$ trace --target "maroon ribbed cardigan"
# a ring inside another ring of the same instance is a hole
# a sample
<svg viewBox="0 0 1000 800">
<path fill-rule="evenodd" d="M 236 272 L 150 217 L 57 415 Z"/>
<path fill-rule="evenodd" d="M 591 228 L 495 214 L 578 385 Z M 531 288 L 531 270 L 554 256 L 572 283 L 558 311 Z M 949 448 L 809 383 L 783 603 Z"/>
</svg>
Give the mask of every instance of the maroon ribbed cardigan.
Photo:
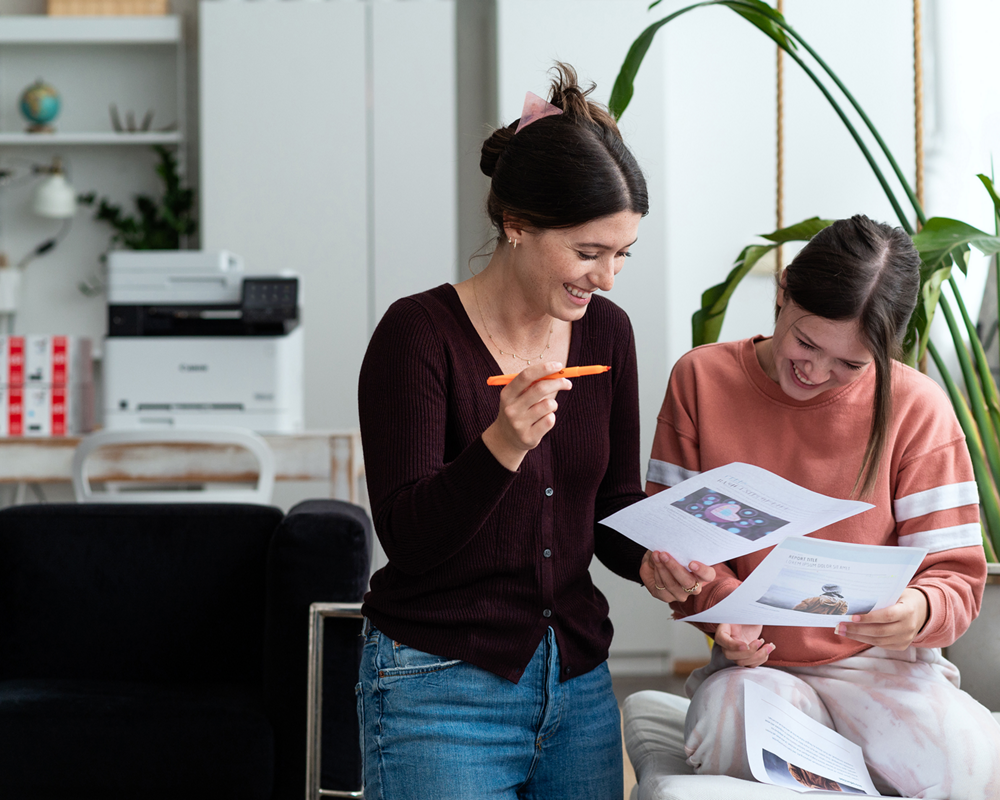
<svg viewBox="0 0 1000 800">
<path fill-rule="evenodd" d="M 572 391 L 559 393 L 556 425 L 513 473 L 497 462 L 480 437 L 497 416 L 500 388 L 486 385 L 486 379 L 501 370 L 472 325 L 453 286 L 446 284 L 393 303 L 375 330 L 362 365 L 359 387 L 359 407 L 367 480 L 376 531 L 388 557 L 388 564 L 373 575 L 363 611 L 376 627 L 396 641 L 443 657 L 463 659 L 516 683 L 549 626 L 554 629 L 560 650 L 563 681 L 587 672 L 606 660 L 613 631 L 605 598 L 592 583 L 588 570 L 593 554 L 618 575 L 637 581 L 644 548 L 595 522 L 644 497 L 640 475 L 637 375 L 633 333 L 627 315 L 607 299 L 594 295 L 584 318 L 573 323 L 568 365 L 610 364 L 609 373 L 575 379 Z"/>
</svg>

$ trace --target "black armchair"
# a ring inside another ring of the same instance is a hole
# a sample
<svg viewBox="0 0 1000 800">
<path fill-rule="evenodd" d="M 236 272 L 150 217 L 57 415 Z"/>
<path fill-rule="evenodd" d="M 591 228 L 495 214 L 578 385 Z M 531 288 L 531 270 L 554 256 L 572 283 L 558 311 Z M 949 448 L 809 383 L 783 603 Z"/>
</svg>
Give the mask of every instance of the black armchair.
<svg viewBox="0 0 1000 800">
<path fill-rule="evenodd" d="M 285 516 L 276 508 L 246 505 L 37 505 L 0 509 L 0 796 L 28 800 L 57 797 L 258 799 L 301 800 L 305 794 L 309 609 L 310 603 L 360 601 L 367 585 L 372 527 L 363 509 L 340 501 L 322 500 L 300 503 Z M 361 780 L 354 692 L 361 644 L 356 620 L 337 620 L 333 636 L 327 627 L 324 692 L 323 783 L 332 789 L 357 790 Z"/>
</svg>

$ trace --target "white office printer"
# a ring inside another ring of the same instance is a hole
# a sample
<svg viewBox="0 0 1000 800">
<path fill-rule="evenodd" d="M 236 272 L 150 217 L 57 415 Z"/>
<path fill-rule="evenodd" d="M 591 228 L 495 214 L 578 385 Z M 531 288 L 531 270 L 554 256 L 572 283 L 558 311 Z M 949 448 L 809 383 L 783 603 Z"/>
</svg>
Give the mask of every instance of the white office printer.
<svg viewBox="0 0 1000 800">
<path fill-rule="evenodd" d="M 242 259 L 228 252 L 172 251 L 112 251 L 108 259 L 108 332 L 104 347 L 103 369 L 104 425 L 110 429 L 181 427 L 192 425 L 242 426 L 261 433 L 291 433 L 303 429 L 303 331 L 300 321 L 298 278 L 289 272 L 276 276 L 245 276 Z"/>
</svg>

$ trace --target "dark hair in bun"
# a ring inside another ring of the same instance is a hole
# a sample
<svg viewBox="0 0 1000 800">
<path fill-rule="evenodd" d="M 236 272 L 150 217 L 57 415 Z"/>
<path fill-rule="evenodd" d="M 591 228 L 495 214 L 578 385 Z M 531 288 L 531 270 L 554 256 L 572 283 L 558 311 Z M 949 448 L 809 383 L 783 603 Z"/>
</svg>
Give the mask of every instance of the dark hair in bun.
<svg viewBox="0 0 1000 800">
<path fill-rule="evenodd" d="M 586 99 L 595 86 L 583 90 L 578 86 L 576 71 L 567 64 L 557 62 L 548 102 L 562 109 L 564 113 L 537 119 L 514 135 L 519 120 L 495 131 L 482 145 L 480 168 L 492 181 L 486 204 L 487 213 L 500 237 L 504 236 L 503 214 L 539 229 L 571 227 L 626 210 L 644 215 L 649 211 L 645 178 L 634 157 L 624 142 L 614 120 L 605 108 Z"/>
</svg>

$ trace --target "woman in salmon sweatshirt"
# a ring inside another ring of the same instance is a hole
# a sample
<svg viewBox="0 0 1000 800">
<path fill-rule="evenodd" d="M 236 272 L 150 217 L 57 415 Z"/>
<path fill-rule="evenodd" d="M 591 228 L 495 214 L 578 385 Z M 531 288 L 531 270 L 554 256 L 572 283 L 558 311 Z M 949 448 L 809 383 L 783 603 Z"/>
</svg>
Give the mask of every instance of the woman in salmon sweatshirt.
<svg viewBox="0 0 1000 800">
<path fill-rule="evenodd" d="M 825 496 L 862 498 L 876 507 L 813 533 L 815 537 L 843 542 L 923 547 L 929 552 L 896 605 L 854 617 L 834 628 L 698 625 L 715 639 L 710 665 L 692 674 L 686 688 L 691 700 L 685 727 L 685 751 L 696 772 L 752 779 L 744 740 L 743 683 L 759 683 L 861 746 L 877 787 L 914 797 L 978 800 L 1000 796 L 1000 729 L 987 710 L 959 689 L 959 672 L 940 652 L 963 633 L 979 611 L 986 571 L 978 514 L 978 495 L 964 436 L 946 395 L 930 378 L 894 360 L 918 296 L 920 260 L 909 238 L 900 230 L 857 216 L 830 224 L 800 252 L 779 279 L 774 336 L 703 346 L 681 357 L 672 373 L 660 415 L 647 477 L 647 493 L 655 493 L 703 471 L 732 462 L 750 462 Z M 762 550 L 716 566 L 712 582 L 681 576 L 688 599 L 671 604 L 678 619 L 703 611 L 731 593 L 770 551 Z M 674 573 L 660 569 L 661 583 L 676 592 Z"/>
</svg>

